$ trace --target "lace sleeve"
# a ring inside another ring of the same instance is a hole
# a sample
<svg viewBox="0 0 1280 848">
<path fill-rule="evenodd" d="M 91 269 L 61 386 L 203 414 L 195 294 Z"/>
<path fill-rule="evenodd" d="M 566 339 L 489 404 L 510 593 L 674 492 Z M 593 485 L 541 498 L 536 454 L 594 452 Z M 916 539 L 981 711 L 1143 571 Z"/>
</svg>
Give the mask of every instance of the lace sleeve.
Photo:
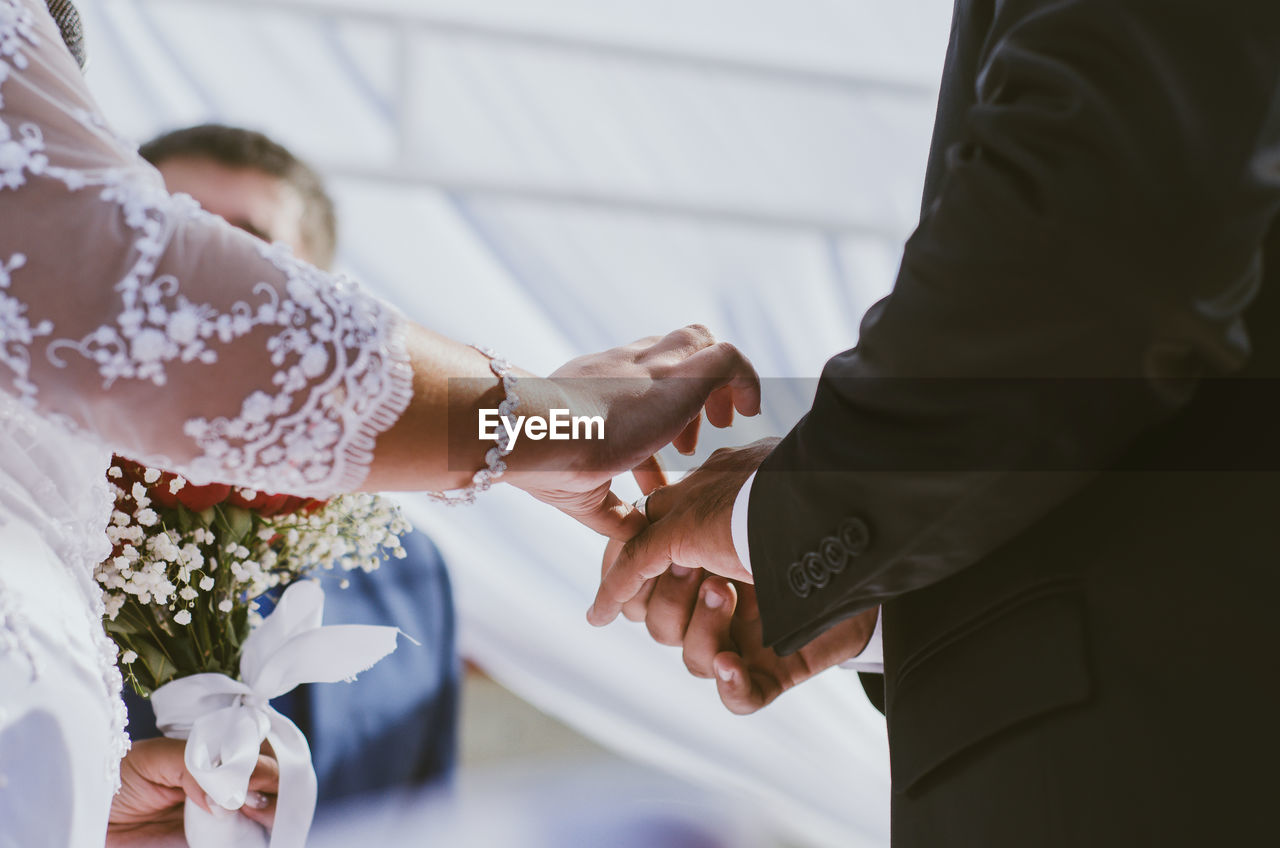
<svg viewBox="0 0 1280 848">
<path fill-rule="evenodd" d="M 321 495 L 356 487 L 368 472 L 375 437 L 397 419 L 411 397 L 411 378 L 398 318 L 390 307 L 362 292 L 351 280 L 328 275 L 205 214 L 189 197 L 167 195 L 158 173 L 109 132 L 87 92 L 76 65 L 39 0 L 0 0 L 0 358 L 0 390 L 45 417 L 90 432 L 118 451 L 173 468 L 199 482 L 217 480 L 276 491 Z"/>
</svg>

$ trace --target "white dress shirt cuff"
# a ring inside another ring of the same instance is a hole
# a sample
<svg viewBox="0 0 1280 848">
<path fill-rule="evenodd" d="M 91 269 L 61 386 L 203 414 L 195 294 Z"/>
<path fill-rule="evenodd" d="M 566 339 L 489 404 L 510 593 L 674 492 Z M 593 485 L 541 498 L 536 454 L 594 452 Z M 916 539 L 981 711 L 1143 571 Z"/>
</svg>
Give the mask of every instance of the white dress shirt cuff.
<svg viewBox="0 0 1280 848">
<path fill-rule="evenodd" d="M 731 516 L 731 538 L 738 558 L 745 569 L 749 573 L 753 573 L 751 564 L 747 521 L 750 493 L 756 475 L 754 471 L 743 484 L 735 500 Z"/>
<path fill-rule="evenodd" d="M 881 630 L 882 612 L 878 611 L 874 628 L 866 646 L 860 654 L 855 657 L 840 664 L 841 668 L 860 672 L 882 674 L 884 673 L 883 650 Z"/>
<path fill-rule="evenodd" d="M 748 573 L 753 573 L 750 558 L 748 527 L 748 508 L 751 491 L 756 474 L 753 472 L 744 483 L 736 497 L 731 516 L 731 536 L 737 557 Z M 841 664 L 840 668 L 869 673 L 883 674 L 883 652 L 881 632 L 881 616 L 878 612 L 873 632 L 867 644 L 859 655 Z"/>
</svg>

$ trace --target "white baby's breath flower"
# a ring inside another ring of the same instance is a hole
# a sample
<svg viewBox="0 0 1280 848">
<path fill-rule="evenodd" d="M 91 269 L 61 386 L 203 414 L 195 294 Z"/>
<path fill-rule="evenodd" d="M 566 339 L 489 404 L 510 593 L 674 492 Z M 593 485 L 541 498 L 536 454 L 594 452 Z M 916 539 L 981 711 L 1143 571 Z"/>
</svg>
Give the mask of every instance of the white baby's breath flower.
<svg viewBox="0 0 1280 848">
<path fill-rule="evenodd" d="M 122 664 L 129 665 L 135 662 L 139 658 L 136 652 L 132 650 L 125 650 L 119 659 Z"/>
<path fill-rule="evenodd" d="M 109 478 L 116 479 L 120 479 L 123 475 L 122 469 L 114 465 L 109 468 L 107 473 Z"/>
<path fill-rule="evenodd" d="M 151 468 L 147 468 L 144 473 L 144 481 L 148 484 L 153 484 L 160 478 L 161 474 L 160 469 Z"/>
<path fill-rule="evenodd" d="M 189 610 L 183 609 L 175 613 L 173 619 L 177 624 L 185 626 L 190 624 L 192 620 L 192 616 Z"/>
<path fill-rule="evenodd" d="M 203 554 L 197 545 L 191 543 L 187 543 L 181 547 L 181 555 L 183 563 L 190 568 L 198 569 L 202 567 L 204 563 L 204 559 Z"/>
<path fill-rule="evenodd" d="M 177 494 L 179 490 L 185 486 L 187 482 L 182 476 L 177 476 L 168 483 L 169 492 L 173 495 Z"/>
<path fill-rule="evenodd" d="M 105 600 L 105 611 L 109 619 L 114 621 L 118 615 L 126 600 L 124 594 L 111 594 Z"/>
<path fill-rule="evenodd" d="M 135 515 L 138 523 L 145 527 L 153 526 L 159 522 L 159 516 L 155 511 L 149 508 L 142 508 Z"/>
</svg>

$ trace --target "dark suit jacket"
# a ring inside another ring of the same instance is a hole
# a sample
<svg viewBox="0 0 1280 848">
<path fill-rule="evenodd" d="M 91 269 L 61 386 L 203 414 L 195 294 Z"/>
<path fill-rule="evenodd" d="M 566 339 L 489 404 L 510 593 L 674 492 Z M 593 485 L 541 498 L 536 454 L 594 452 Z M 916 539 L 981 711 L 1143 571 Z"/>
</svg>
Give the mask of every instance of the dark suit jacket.
<svg viewBox="0 0 1280 848">
<path fill-rule="evenodd" d="M 909 241 L 894 291 L 863 318 L 858 346 L 828 362 L 810 413 L 781 443 L 756 476 L 749 508 L 751 549 L 766 640 L 786 654 L 839 620 L 882 603 L 896 846 L 1092 846 L 1249 844 L 1278 791 L 1275 766 L 1258 779 L 1255 766 L 1280 759 L 1274 726 L 1280 708 L 1272 673 L 1280 579 L 1280 381 L 1280 17 L 1280 3 L 1269 0 L 959 0 L 945 69 L 921 223 Z"/>
<path fill-rule="evenodd" d="M 407 558 L 390 561 L 374 572 L 320 572 L 326 593 L 324 624 L 376 624 L 397 626 L 421 645 L 401 639 L 397 650 L 350 683 L 305 685 L 273 701 L 273 706 L 296 723 L 310 742 L 320 802 L 384 789 L 444 782 L 451 778 L 456 759 L 460 665 L 455 642 L 455 617 L 448 574 L 439 552 L 429 538 L 416 530 L 403 538 Z M 136 739 L 158 735 L 150 702 L 126 692 L 130 735 Z M 338 588 L 342 577 L 351 581 L 347 589 Z"/>
</svg>

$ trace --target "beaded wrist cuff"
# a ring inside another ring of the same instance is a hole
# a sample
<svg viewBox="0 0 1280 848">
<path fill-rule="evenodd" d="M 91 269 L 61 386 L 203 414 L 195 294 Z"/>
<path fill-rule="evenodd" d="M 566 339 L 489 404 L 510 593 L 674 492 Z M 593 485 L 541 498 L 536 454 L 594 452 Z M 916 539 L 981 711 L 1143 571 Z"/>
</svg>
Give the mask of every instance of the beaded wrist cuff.
<svg viewBox="0 0 1280 848">
<path fill-rule="evenodd" d="M 498 427 L 494 445 L 485 454 L 486 466 L 475 473 L 471 485 L 465 488 L 443 492 L 425 492 L 431 500 L 449 505 L 473 504 L 478 494 L 487 490 L 502 477 L 507 468 L 505 457 L 511 453 L 511 438 L 506 427 Z M 472 347 L 488 358 L 490 370 L 501 382 L 505 397 L 498 407 L 498 415 L 503 422 L 513 420 L 519 399 L 515 392 L 518 379 L 512 372 L 512 364 L 488 348 L 473 344 Z"/>
</svg>

